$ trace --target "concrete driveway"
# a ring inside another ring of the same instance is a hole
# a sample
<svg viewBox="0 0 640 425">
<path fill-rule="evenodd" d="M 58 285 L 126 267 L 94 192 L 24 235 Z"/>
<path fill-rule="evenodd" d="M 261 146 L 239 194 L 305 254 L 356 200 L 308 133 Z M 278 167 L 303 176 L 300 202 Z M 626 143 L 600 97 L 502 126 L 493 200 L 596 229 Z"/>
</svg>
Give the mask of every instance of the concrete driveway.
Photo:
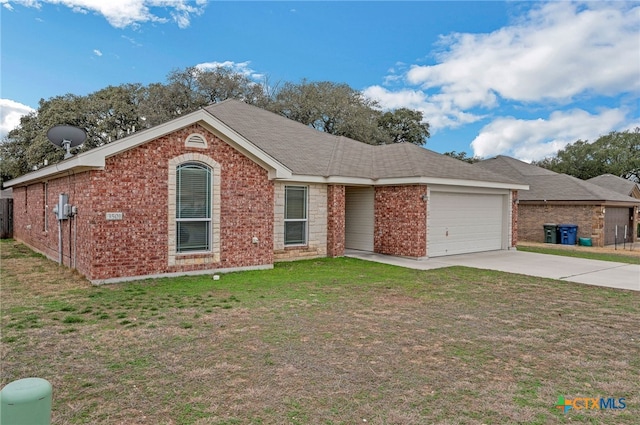
<svg viewBox="0 0 640 425">
<path fill-rule="evenodd" d="M 559 256 L 518 251 L 514 250 L 504 251 L 495 251 L 416 260 L 407 258 L 384 255 L 361 251 L 347 250 L 345 256 L 422 270 L 426 270 L 454 266 L 462 266 L 501 271 L 607 287 L 614 288 L 640 291 L 640 265 Z"/>
</svg>

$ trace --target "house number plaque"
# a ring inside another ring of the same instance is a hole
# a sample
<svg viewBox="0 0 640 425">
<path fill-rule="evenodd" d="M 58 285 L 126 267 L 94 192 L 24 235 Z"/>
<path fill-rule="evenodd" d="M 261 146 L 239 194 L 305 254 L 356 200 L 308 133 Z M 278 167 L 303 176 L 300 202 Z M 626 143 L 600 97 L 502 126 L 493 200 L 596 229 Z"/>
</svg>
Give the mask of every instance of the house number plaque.
<svg viewBox="0 0 640 425">
<path fill-rule="evenodd" d="M 122 220 L 123 218 L 123 213 L 121 212 L 107 212 L 106 215 L 106 220 Z"/>
</svg>

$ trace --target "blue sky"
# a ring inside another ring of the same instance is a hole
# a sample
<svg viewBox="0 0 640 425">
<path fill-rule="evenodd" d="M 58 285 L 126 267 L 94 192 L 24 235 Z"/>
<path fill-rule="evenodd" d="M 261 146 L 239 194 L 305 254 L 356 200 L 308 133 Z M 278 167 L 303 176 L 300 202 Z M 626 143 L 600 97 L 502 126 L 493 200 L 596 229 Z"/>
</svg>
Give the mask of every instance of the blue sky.
<svg viewBox="0 0 640 425">
<path fill-rule="evenodd" d="M 593 141 L 601 135 L 640 126 L 640 2 L 554 2 L 298 1 L 70 0 L 0 0 L 1 40 L 0 137 L 19 124 L 19 116 L 37 108 L 39 100 L 69 93 L 83 96 L 113 84 L 164 82 L 170 70 L 225 64 L 262 82 L 330 81 L 347 84 L 379 102 L 383 109 L 406 107 L 422 111 L 433 132 L 425 147 L 440 152 L 455 150 L 486 157 L 502 154 L 525 160 L 538 160 L 579 139 Z"/>
</svg>

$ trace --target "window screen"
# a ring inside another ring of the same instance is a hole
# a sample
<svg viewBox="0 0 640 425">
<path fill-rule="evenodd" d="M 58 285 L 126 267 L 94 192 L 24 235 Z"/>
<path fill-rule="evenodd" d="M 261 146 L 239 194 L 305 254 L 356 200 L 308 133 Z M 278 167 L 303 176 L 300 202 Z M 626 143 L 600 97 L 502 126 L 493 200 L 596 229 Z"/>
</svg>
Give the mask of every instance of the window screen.
<svg viewBox="0 0 640 425">
<path fill-rule="evenodd" d="M 307 243 L 307 187 L 299 186 L 285 186 L 285 245 L 303 245 Z"/>
<path fill-rule="evenodd" d="M 176 217 L 177 237 L 177 252 L 206 251 L 211 250 L 211 206 L 212 202 L 211 185 L 211 170 L 206 166 L 194 163 L 187 163 L 178 166 L 177 171 Z"/>
</svg>

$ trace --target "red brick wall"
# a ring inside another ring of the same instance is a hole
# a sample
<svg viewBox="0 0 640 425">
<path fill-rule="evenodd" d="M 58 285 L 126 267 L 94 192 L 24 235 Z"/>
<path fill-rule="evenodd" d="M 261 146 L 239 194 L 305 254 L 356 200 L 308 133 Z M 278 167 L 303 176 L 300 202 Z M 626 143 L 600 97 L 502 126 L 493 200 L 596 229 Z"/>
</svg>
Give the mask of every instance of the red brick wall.
<svg viewBox="0 0 640 425">
<path fill-rule="evenodd" d="M 273 183 L 269 181 L 267 171 L 200 126 L 193 125 L 107 159 L 105 169 L 52 180 L 49 184 L 49 196 L 57 198 L 59 191 L 70 193 L 70 203 L 78 206 L 77 269 L 91 280 L 98 280 L 178 272 L 269 265 L 273 263 L 273 212 L 274 196 Z M 168 160 L 189 152 L 205 154 L 221 165 L 220 261 L 215 264 L 168 265 Z M 26 201 L 14 201 L 16 218 L 17 238 L 52 257 L 57 256 L 57 229 L 55 219 L 50 220 L 50 229 L 45 236 L 36 223 L 42 209 L 37 200 L 42 199 L 41 182 L 28 187 L 27 214 L 23 206 Z M 188 148 L 184 146 L 184 139 L 195 131 L 207 136 L 208 145 L 206 149 Z M 107 221 L 104 215 L 108 212 L 123 212 L 123 220 Z M 21 200 L 26 189 L 18 188 L 14 192 Z M 258 236 L 260 243 L 252 244 L 252 236 Z M 29 231 L 25 230 L 28 222 L 33 222 Z"/>
<path fill-rule="evenodd" d="M 378 253 L 412 257 L 426 257 L 426 217 L 427 213 L 426 202 L 421 196 L 426 196 L 427 188 L 423 185 L 410 185 L 408 186 L 384 186 L 375 188 L 374 251 Z"/>
<path fill-rule="evenodd" d="M 327 255 L 330 257 L 339 257 L 344 255 L 345 245 L 345 186 L 335 185 L 329 185 L 327 193 L 328 212 L 327 247 Z"/>
<path fill-rule="evenodd" d="M 604 217 L 601 213 L 601 206 L 587 205 L 574 205 L 534 204 L 520 203 L 518 207 L 518 240 L 544 243 L 545 239 L 543 224 L 547 223 L 562 224 L 574 224 L 578 225 L 577 238 L 591 238 L 594 246 L 603 246 L 604 242 Z"/>
<path fill-rule="evenodd" d="M 88 180 L 88 173 L 72 174 L 51 180 L 46 183 L 36 183 L 26 187 L 14 188 L 14 237 L 30 246 L 55 261 L 59 260 L 58 221 L 52 209 L 57 205 L 60 193 L 67 193 L 70 204 L 77 206 L 80 212 L 86 208 L 87 196 L 80 196 Z M 73 266 L 86 273 L 87 267 L 86 258 L 76 248 L 80 235 L 88 235 L 86 226 L 79 215 L 68 220 L 60 221 L 63 246 L 62 261 L 64 265 Z"/>
</svg>

